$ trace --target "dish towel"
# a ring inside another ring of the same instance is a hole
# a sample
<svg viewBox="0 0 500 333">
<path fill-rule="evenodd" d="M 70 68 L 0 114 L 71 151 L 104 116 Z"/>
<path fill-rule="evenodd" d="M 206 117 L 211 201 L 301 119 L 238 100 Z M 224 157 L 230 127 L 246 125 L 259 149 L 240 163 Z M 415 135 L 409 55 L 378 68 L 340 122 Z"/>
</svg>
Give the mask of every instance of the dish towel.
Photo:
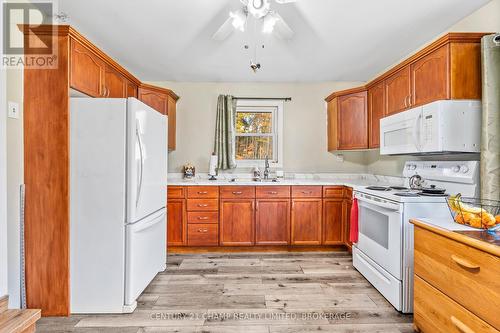
<svg viewBox="0 0 500 333">
<path fill-rule="evenodd" d="M 350 233 L 349 238 L 350 242 L 355 243 L 359 242 L 358 241 L 358 202 L 356 198 L 354 198 L 352 204 L 350 215 Z"/>
</svg>

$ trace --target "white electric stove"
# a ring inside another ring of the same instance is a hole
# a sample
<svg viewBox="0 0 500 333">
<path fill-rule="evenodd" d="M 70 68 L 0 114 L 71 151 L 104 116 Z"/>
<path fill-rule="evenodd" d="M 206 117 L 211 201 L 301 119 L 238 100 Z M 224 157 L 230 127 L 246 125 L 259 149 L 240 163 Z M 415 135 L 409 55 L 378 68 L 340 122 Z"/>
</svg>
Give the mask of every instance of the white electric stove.
<svg viewBox="0 0 500 333">
<path fill-rule="evenodd" d="M 405 186 L 392 188 L 388 187 L 371 186 L 354 190 L 354 195 L 358 202 L 359 212 L 358 219 L 359 229 L 358 242 L 353 245 L 353 266 L 370 281 L 399 312 L 413 313 L 413 225 L 408 222 L 413 218 L 427 218 L 452 219 L 446 201 L 446 195 L 460 193 L 465 197 L 476 197 L 479 192 L 479 161 L 439 161 L 412 161 L 406 162 L 403 172 L 405 179 Z M 433 185 L 437 188 L 447 189 L 445 195 L 422 195 L 421 190 L 410 190 L 410 176 L 418 175 L 422 178 L 424 188 Z"/>
</svg>

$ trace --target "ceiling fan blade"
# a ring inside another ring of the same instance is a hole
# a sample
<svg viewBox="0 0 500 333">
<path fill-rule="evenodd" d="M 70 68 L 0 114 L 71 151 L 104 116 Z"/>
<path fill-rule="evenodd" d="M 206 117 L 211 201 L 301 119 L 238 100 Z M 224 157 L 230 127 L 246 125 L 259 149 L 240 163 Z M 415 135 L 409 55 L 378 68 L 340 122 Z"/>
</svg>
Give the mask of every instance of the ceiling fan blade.
<svg viewBox="0 0 500 333">
<path fill-rule="evenodd" d="M 274 32 L 276 36 L 282 39 L 287 40 L 291 39 L 294 35 L 293 31 L 281 16 L 277 12 L 275 15 L 279 18 L 276 23 L 274 27 Z"/>
<path fill-rule="evenodd" d="M 219 28 L 214 34 L 212 37 L 212 39 L 219 41 L 225 40 L 234 30 L 234 28 L 232 24 L 232 19 L 230 16 Z"/>
<path fill-rule="evenodd" d="M 298 0 L 275 0 L 276 3 L 281 4 L 293 3 L 297 1 Z"/>
<path fill-rule="evenodd" d="M 246 6 L 248 5 L 248 1 L 250 0 L 240 0 L 241 3 Z"/>
</svg>

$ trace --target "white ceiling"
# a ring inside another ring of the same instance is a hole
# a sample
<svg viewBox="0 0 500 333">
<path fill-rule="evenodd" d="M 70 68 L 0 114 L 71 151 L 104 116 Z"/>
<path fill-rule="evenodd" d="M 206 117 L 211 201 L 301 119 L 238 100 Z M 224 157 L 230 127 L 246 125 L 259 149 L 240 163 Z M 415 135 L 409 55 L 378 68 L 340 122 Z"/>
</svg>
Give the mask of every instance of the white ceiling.
<svg viewBox="0 0 500 333">
<path fill-rule="evenodd" d="M 293 4 L 279 5 L 273 2 L 271 8 L 278 11 L 296 33 L 291 41 L 284 41 L 268 35 L 264 36 L 258 31 L 255 35 L 253 18 L 248 23 L 246 32 L 235 32 L 225 41 L 213 41 L 211 36 L 228 16 L 228 12 L 242 6 L 238 0 L 60 0 L 59 11 L 69 14 L 69 22 L 92 41 L 142 80 L 153 81 L 270 81 L 274 82 L 295 81 L 366 81 L 426 42 L 436 37 L 452 25 L 490 0 L 299 0 Z M 258 51 L 258 60 L 262 65 L 260 72 L 254 74 L 249 67 L 254 50 L 245 50 L 243 45 L 264 44 L 266 48 Z"/>
</svg>

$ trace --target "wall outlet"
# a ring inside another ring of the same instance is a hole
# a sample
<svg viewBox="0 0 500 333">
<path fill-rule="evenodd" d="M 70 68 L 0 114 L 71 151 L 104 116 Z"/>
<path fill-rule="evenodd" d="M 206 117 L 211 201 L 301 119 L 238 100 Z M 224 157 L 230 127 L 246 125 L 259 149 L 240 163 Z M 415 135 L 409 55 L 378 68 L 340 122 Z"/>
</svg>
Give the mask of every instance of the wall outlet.
<svg viewBox="0 0 500 333">
<path fill-rule="evenodd" d="M 335 160 L 338 162 L 344 162 L 344 155 L 340 154 L 335 154 L 333 155 Z"/>
<path fill-rule="evenodd" d="M 8 117 L 11 118 L 15 119 L 19 119 L 19 104 L 14 102 L 9 101 L 8 104 Z"/>
</svg>

